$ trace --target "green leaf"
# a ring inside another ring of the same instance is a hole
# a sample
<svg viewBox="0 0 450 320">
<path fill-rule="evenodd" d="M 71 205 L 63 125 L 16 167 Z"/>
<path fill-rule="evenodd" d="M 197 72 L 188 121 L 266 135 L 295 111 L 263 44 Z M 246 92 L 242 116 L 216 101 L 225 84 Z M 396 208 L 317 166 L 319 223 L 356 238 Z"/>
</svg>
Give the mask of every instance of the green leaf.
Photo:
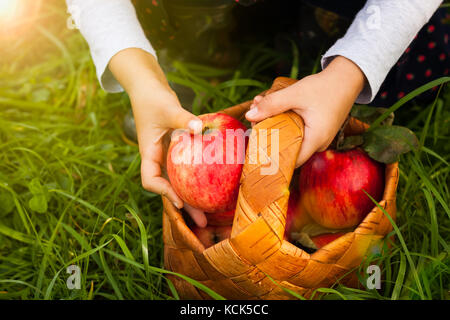
<svg viewBox="0 0 450 320">
<path fill-rule="evenodd" d="M 380 126 L 374 130 L 365 132 L 363 136 L 365 141 L 363 147 L 370 157 L 380 162 L 388 164 L 389 163 L 393 163 L 398 161 L 400 155 L 408 152 L 414 149 L 417 149 L 419 145 L 418 139 L 412 131 L 407 128 L 399 126 Z"/>
<path fill-rule="evenodd" d="M 9 193 L 1 193 L 0 196 L 0 217 L 3 217 L 7 215 L 12 212 L 12 211 L 15 207 L 14 199 L 12 197 Z"/>
<path fill-rule="evenodd" d="M 28 202 L 30 209 L 36 212 L 40 213 L 44 213 L 47 211 L 48 207 L 48 202 L 47 189 L 43 186 L 41 184 L 38 178 L 34 178 L 28 185 L 28 187 L 33 196 Z"/>
<path fill-rule="evenodd" d="M 305 233 L 311 237 L 317 236 L 318 235 L 331 233 L 342 232 L 351 232 L 352 230 L 351 228 L 347 229 L 338 229 L 340 230 L 335 229 L 327 228 L 315 222 L 311 222 L 313 223 L 306 224 L 301 230 L 302 233 Z"/>
<path fill-rule="evenodd" d="M 359 135 L 355 135 L 357 136 L 351 136 L 345 137 L 343 142 L 341 146 L 340 145 L 339 150 L 349 150 L 357 147 L 363 144 L 364 143 L 364 139 L 363 136 Z"/>
<path fill-rule="evenodd" d="M 351 116 L 352 116 L 368 124 L 372 123 L 379 117 L 385 113 L 389 109 L 378 107 L 372 107 L 364 105 L 354 105 L 351 111 Z M 384 119 L 381 123 L 383 125 L 392 125 L 394 118 L 394 113 L 390 113 L 388 117 Z"/>
<path fill-rule="evenodd" d="M 38 196 L 33 196 L 29 201 L 29 207 L 34 211 L 40 213 L 44 213 L 47 211 L 48 207 L 48 205 L 46 197 L 43 195 L 36 195 Z"/>
<path fill-rule="evenodd" d="M 293 240 L 295 240 L 297 244 L 299 244 L 304 247 L 316 250 L 318 249 L 314 243 L 311 238 L 307 233 L 302 232 L 296 233 L 298 232 L 293 232 L 291 236 L 292 236 Z"/>
<path fill-rule="evenodd" d="M 33 178 L 28 185 L 28 187 L 30 191 L 33 195 L 38 195 L 44 193 L 43 188 L 38 178 Z"/>
</svg>

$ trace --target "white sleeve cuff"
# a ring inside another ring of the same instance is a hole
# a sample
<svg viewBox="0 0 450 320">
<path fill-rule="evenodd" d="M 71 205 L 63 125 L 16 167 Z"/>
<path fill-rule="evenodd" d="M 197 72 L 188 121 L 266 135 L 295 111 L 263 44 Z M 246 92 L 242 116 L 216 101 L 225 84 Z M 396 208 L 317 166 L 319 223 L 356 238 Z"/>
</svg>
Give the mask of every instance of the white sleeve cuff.
<svg viewBox="0 0 450 320">
<path fill-rule="evenodd" d="M 354 62 L 360 68 L 367 78 L 367 84 L 358 97 L 356 103 L 365 104 L 369 103 L 374 99 L 387 75 L 419 31 L 428 21 L 439 6 L 442 0 L 395 0 L 368 0 L 363 9 L 359 12 L 343 38 L 339 39 L 323 56 L 321 62 L 323 70 L 336 56 L 343 56 Z"/>
<path fill-rule="evenodd" d="M 96 67 L 97 76 L 103 89 L 109 92 L 122 92 L 123 88 L 114 77 L 108 67 L 109 62 L 114 55 L 123 50 L 129 48 L 139 48 L 153 55 L 157 58 L 155 51 L 146 37 L 136 15 L 135 9 L 130 0 L 67 0 L 68 8 L 77 26 L 85 38 L 89 45 L 93 61 Z"/>
<path fill-rule="evenodd" d="M 371 66 L 367 65 L 364 60 L 359 58 L 358 54 L 354 54 L 354 51 L 350 49 L 344 41 L 338 40 L 326 53 L 322 58 L 322 68 L 325 69 L 328 65 L 334 58 L 338 56 L 342 56 L 350 60 L 358 66 L 364 74 L 367 80 L 366 84 L 361 92 L 355 102 L 359 104 L 368 104 L 373 100 L 381 85 L 384 80 L 385 76 L 380 72 L 373 72 Z"/>
</svg>

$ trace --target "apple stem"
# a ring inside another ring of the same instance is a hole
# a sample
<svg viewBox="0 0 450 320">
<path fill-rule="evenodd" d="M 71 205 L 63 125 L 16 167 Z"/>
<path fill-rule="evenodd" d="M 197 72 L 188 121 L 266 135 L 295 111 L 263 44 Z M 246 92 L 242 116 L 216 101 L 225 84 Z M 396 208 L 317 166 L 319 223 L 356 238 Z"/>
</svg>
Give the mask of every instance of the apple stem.
<svg viewBox="0 0 450 320">
<path fill-rule="evenodd" d="M 204 126 L 203 130 L 202 131 L 202 135 L 203 135 L 209 130 L 211 129 L 207 126 Z"/>
</svg>

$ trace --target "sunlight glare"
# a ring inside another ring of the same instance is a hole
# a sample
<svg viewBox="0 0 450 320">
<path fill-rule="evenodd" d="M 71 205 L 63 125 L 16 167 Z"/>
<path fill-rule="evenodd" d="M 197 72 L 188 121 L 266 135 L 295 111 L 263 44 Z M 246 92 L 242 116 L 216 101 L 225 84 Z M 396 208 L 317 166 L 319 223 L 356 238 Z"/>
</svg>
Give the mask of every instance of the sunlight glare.
<svg viewBox="0 0 450 320">
<path fill-rule="evenodd" d="M 0 19 L 9 19 L 13 17 L 16 11 L 18 3 L 19 0 L 0 0 Z"/>
</svg>

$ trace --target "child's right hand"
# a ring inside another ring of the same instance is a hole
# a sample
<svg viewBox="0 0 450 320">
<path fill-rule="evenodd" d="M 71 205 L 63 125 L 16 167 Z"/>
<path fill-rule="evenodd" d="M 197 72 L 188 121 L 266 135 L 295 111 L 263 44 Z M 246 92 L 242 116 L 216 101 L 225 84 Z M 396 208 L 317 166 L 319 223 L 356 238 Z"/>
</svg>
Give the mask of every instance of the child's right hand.
<svg viewBox="0 0 450 320">
<path fill-rule="evenodd" d="M 206 226 L 206 218 L 203 212 L 184 204 L 172 187 L 167 179 L 163 177 L 163 168 L 165 164 L 165 148 L 162 140 L 172 129 L 187 129 L 195 133 L 202 132 L 202 122 L 194 115 L 182 108 L 176 95 L 170 87 L 164 75 L 155 58 L 151 54 L 139 49 L 131 48 L 121 51 L 110 60 L 109 68 L 119 82 L 129 94 L 134 114 L 141 158 L 141 169 L 142 185 L 146 190 L 166 196 L 178 209 L 184 207 L 198 226 L 202 227 Z"/>
<path fill-rule="evenodd" d="M 365 76 L 361 69 L 352 61 L 342 56 L 336 56 L 325 69 L 318 73 L 308 76 L 285 88 L 267 95 L 255 97 L 251 109 L 246 115 L 247 121 L 258 122 L 291 109 L 303 118 L 305 125 L 304 139 L 298 157 L 296 165 L 300 166 L 308 160 L 314 153 L 326 150 L 345 121 L 355 101 L 362 90 L 366 82 Z"/>
</svg>

